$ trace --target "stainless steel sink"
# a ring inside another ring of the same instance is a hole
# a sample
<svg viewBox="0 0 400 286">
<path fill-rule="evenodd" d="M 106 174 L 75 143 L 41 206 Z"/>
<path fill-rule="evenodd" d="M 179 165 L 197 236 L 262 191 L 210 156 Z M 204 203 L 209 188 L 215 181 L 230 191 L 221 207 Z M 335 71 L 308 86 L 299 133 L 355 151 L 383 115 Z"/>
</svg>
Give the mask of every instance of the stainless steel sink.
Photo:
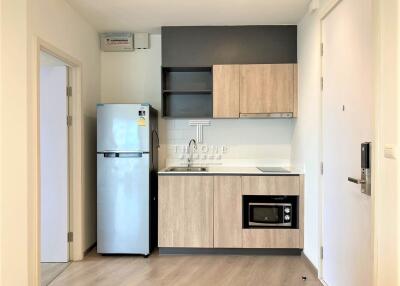
<svg viewBox="0 0 400 286">
<path fill-rule="evenodd" d="M 171 167 L 165 170 L 168 172 L 206 172 L 207 170 L 207 168 L 205 167 Z"/>
</svg>

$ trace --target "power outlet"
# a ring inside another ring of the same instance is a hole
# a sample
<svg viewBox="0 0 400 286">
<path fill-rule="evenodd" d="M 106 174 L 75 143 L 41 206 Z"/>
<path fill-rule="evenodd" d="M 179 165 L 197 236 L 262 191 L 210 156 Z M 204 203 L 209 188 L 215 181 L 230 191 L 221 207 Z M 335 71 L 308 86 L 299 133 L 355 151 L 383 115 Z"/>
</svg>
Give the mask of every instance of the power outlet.
<svg viewBox="0 0 400 286">
<path fill-rule="evenodd" d="M 384 147 L 384 157 L 388 159 L 397 159 L 398 155 L 397 150 L 397 146 L 392 144 L 386 144 Z"/>
</svg>

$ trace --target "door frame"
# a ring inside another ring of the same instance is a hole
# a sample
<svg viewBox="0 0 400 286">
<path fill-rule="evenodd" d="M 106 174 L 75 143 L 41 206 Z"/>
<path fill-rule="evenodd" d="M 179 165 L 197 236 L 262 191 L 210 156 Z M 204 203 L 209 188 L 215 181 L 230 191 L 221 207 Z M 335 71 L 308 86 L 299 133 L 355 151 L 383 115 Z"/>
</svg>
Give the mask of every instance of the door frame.
<svg viewBox="0 0 400 286">
<path fill-rule="evenodd" d="M 380 157 L 375 155 L 378 154 L 382 144 L 382 138 L 378 127 L 381 110 L 380 109 L 381 104 L 380 101 L 378 85 L 379 79 L 379 72 L 374 68 L 379 64 L 379 59 L 377 55 L 377 47 L 379 40 L 379 30 L 377 29 L 379 0 L 372 0 L 372 6 L 373 15 L 372 15 L 374 39 L 373 64 L 374 71 L 373 76 L 373 100 L 374 104 L 372 116 L 373 125 L 372 150 L 371 197 L 371 249 L 373 257 L 372 273 L 373 285 L 377 285 L 377 281 L 376 279 L 378 271 L 377 258 L 377 238 L 375 225 L 378 220 L 376 210 L 377 203 L 376 202 L 375 190 L 379 189 L 380 175 L 378 171 L 380 166 Z M 319 41 L 321 46 L 323 43 L 323 22 L 326 18 L 343 0 L 329 0 L 320 10 L 318 15 L 319 21 L 320 40 Z M 322 174 L 320 174 L 319 185 L 319 228 L 319 249 L 321 250 L 323 246 L 323 224 L 324 194 L 322 185 Z M 320 132 L 319 145 L 320 145 L 319 156 L 322 164 L 323 152 L 323 90 L 320 88 Z M 323 279 L 323 262 L 322 255 L 319 255 L 318 276 L 323 285 L 328 285 Z M 319 57 L 320 63 L 320 77 L 323 78 L 323 69 L 322 52 Z"/>
<path fill-rule="evenodd" d="M 84 138 L 83 134 L 82 107 L 82 65 L 79 60 L 72 57 L 66 53 L 38 37 L 34 37 L 33 42 L 32 85 L 32 96 L 29 101 L 29 114 L 31 131 L 29 135 L 31 139 L 30 154 L 30 167 L 33 169 L 30 175 L 33 183 L 33 192 L 29 194 L 30 198 L 28 205 L 32 215 L 29 219 L 29 223 L 31 230 L 30 248 L 32 252 L 30 253 L 33 266 L 32 276 L 33 285 L 40 285 L 40 255 L 41 251 L 40 226 L 40 215 L 41 211 L 40 196 L 40 106 L 40 52 L 44 52 L 57 58 L 67 64 L 68 68 L 69 83 L 72 89 L 72 95 L 73 97 L 71 106 L 72 122 L 72 127 L 69 131 L 69 160 L 72 164 L 69 164 L 69 228 L 73 233 L 73 240 L 69 245 L 69 257 L 71 261 L 83 259 L 84 253 L 82 247 L 83 243 L 82 216 L 82 198 L 83 180 L 82 176 L 83 162 L 83 142 Z"/>
</svg>

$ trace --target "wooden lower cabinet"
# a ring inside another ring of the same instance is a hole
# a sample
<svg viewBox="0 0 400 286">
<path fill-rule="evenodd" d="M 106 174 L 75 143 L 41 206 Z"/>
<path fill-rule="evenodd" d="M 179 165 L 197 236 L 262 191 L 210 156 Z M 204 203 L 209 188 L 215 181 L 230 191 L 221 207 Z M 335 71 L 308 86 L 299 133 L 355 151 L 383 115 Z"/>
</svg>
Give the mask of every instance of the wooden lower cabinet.
<svg viewBox="0 0 400 286">
<path fill-rule="evenodd" d="M 216 176 L 214 179 L 214 248 L 242 248 L 242 235 L 243 231 L 242 226 L 242 203 L 241 180 L 241 176 Z"/>
<path fill-rule="evenodd" d="M 189 176 L 164 175 L 159 177 L 158 206 L 158 246 L 176 248 L 181 247 L 192 248 L 303 248 L 304 208 L 304 175 L 296 176 Z M 292 195 L 299 196 L 299 229 L 242 229 L 242 195 Z"/>
<path fill-rule="evenodd" d="M 159 247 L 188 247 L 209 248 L 213 247 L 213 176 L 159 176 L 158 215 L 158 233 Z"/>
<path fill-rule="evenodd" d="M 243 195 L 291 195 L 298 196 L 300 193 L 300 181 L 299 176 L 242 176 L 242 191 Z"/>
<path fill-rule="evenodd" d="M 243 248 L 302 248 L 300 244 L 300 234 L 299 229 L 243 229 Z"/>
</svg>

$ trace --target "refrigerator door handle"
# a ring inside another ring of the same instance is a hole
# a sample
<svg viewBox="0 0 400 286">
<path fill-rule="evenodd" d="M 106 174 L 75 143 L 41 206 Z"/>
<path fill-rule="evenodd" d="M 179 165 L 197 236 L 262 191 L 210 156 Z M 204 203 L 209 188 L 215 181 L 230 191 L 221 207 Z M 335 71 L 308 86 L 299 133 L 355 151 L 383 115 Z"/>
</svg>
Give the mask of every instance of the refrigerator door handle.
<svg viewBox="0 0 400 286">
<path fill-rule="evenodd" d="M 140 158 L 143 156 L 143 152 L 104 152 L 103 154 L 105 158 Z"/>
<path fill-rule="evenodd" d="M 104 157 L 107 158 L 114 158 L 118 157 L 118 153 L 112 152 L 107 152 L 103 153 Z"/>
<path fill-rule="evenodd" d="M 143 153 L 139 152 L 141 153 L 119 153 L 119 157 L 122 158 L 141 158 L 143 155 Z"/>
</svg>

